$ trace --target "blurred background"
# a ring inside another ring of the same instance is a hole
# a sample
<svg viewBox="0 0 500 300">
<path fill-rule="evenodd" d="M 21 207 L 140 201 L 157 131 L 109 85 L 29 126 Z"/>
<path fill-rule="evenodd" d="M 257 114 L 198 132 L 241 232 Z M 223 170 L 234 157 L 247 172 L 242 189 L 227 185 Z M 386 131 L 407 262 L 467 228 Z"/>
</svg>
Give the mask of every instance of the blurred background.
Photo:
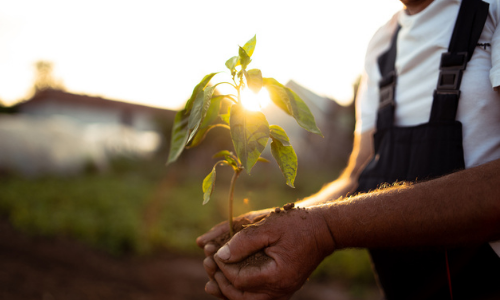
<svg viewBox="0 0 500 300">
<path fill-rule="evenodd" d="M 233 149 L 228 131 L 222 128 L 213 129 L 200 146 L 185 151 L 176 163 L 166 167 L 173 117 L 189 97 L 195 85 L 208 73 L 224 71 L 213 79 L 225 81 L 225 60 L 237 54 L 238 47 L 257 34 L 257 44 L 250 68 L 261 68 L 264 77 L 272 77 L 296 92 L 308 104 L 325 138 L 309 134 L 272 104 L 262 109 L 272 124 L 278 124 L 286 130 L 298 155 L 299 167 L 294 190 L 288 187 L 268 148 L 263 155 L 272 163 L 255 165 L 251 176 L 243 174 L 236 185 L 235 216 L 250 210 L 283 205 L 309 195 L 336 178 L 345 166 L 351 149 L 355 119 L 354 102 L 365 50 L 371 35 L 402 6 L 397 0 L 344 2 L 320 1 L 142 1 L 0 1 L 0 160 L 0 299 L 212 299 L 202 292 L 207 279 L 202 266 L 203 252 L 195 246 L 195 238 L 226 218 L 228 185 L 233 171 L 218 167 L 215 191 L 210 202 L 202 207 L 202 181 L 216 161 L 211 156 L 219 150 Z M 379 299 L 378 293 L 365 250 L 343 250 L 327 258 L 293 299 Z"/>
</svg>

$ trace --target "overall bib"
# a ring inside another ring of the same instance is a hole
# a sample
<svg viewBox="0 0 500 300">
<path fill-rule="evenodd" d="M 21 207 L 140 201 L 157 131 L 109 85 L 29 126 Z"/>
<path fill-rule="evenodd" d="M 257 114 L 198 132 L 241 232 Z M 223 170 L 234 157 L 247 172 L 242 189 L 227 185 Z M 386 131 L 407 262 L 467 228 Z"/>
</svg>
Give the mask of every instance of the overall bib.
<svg viewBox="0 0 500 300">
<path fill-rule="evenodd" d="M 462 141 L 462 124 L 455 120 L 460 94 L 460 86 L 462 74 L 473 53 L 488 14 L 488 4 L 478 0 L 463 0 L 460 8 L 448 51 L 442 54 L 439 78 L 433 101 L 429 122 L 418 126 L 404 127 L 394 126 L 394 112 L 396 108 L 394 98 L 397 79 L 395 68 L 397 37 L 400 27 L 395 32 L 389 50 L 377 59 L 382 78 L 379 84 L 380 98 L 374 141 L 375 155 L 360 175 L 358 192 L 367 192 L 377 188 L 380 184 L 401 181 L 427 180 L 457 171 L 465 168 Z M 378 277 L 379 284 L 388 300 L 413 299 L 500 299 L 500 259 L 488 244 L 464 248 L 442 249 L 370 249 L 373 265 Z"/>
</svg>

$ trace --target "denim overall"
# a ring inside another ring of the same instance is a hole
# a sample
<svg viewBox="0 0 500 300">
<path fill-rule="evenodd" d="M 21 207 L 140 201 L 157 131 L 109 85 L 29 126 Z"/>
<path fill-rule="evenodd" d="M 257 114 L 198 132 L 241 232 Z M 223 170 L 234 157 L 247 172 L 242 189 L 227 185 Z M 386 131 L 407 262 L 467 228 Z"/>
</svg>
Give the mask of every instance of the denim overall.
<svg viewBox="0 0 500 300">
<path fill-rule="evenodd" d="M 382 78 L 379 84 L 380 100 L 374 137 L 375 156 L 360 174 L 358 192 L 365 192 L 375 189 L 383 182 L 426 180 L 454 172 L 465 168 L 462 141 L 462 124 L 456 118 L 462 74 L 474 51 L 488 14 L 488 4 L 478 0 L 463 0 L 458 15 L 448 51 L 442 54 L 439 79 L 434 95 L 429 122 L 418 126 L 404 127 L 394 126 L 394 112 L 396 108 L 394 99 L 397 77 L 395 70 L 396 44 L 399 26 L 393 36 L 390 49 L 377 59 Z M 414 299 L 500 299 L 500 259 L 487 243 L 486 245 L 447 249 L 369 249 L 377 278 L 387 300 Z"/>
</svg>

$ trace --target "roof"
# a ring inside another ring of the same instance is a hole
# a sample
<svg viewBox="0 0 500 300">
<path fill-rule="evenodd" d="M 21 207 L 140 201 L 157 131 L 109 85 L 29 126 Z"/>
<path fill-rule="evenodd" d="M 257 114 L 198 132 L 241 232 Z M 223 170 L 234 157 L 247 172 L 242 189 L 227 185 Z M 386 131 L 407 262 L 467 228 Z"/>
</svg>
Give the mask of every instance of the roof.
<svg viewBox="0 0 500 300">
<path fill-rule="evenodd" d="M 150 113 L 154 114 L 159 113 L 173 113 L 173 110 L 158 108 L 115 100 L 106 99 L 101 97 L 69 93 L 65 91 L 52 89 L 47 89 L 36 92 L 34 96 L 30 99 L 17 105 L 18 108 L 22 110 L 23 107 L 30 106 L 34 104 L 40 104 L 45 102 L 49 102 L 59 104 L 90 107 L 104 109 L 123 110 L 138 111 Z"/>
</svg>

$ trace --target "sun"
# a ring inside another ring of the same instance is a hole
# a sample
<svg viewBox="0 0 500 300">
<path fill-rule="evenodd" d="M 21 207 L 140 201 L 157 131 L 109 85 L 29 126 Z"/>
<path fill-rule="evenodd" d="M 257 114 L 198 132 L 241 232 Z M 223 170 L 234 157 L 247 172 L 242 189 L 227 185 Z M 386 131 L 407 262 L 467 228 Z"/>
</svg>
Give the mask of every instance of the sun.
<svg viewBox="0 0 500 300">
<path fill-rule="evenodd" d="M 242 91 L 241 95 L 242 103 L 245 108 L 245 109 L 253 111 L 259 111 L 266 107 L 271 101 L 269 94 L 267 90 L 268 89 L 263 88 L 257 94 L 250 90 L 250 89 L 247 88 Z"/>
</svg>

